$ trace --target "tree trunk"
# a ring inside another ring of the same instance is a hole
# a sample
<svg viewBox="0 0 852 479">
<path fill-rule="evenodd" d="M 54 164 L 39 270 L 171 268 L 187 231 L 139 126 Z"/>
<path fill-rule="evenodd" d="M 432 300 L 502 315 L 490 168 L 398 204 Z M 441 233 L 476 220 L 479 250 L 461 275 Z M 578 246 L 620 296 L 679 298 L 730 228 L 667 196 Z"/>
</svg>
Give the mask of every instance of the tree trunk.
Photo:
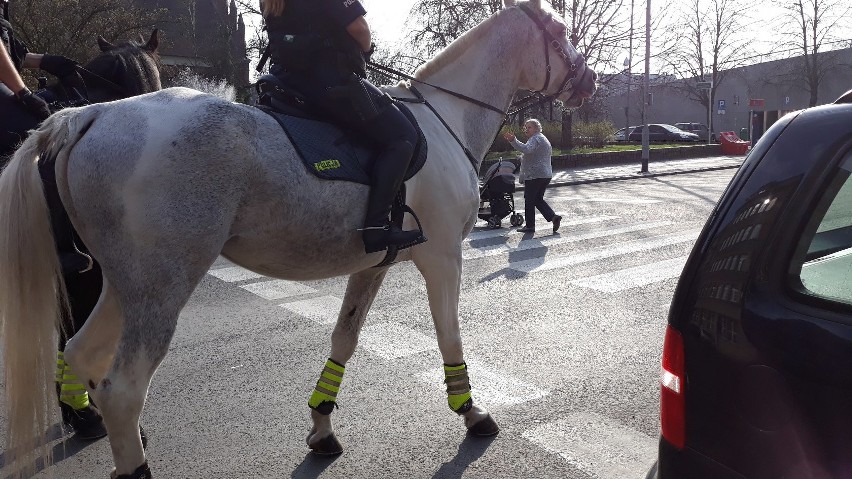
<svg viewBox="0 0 852 479">
<path fill-rule="evenodd" d="M 572 126 L 573 118 L 572 111 L 568 110 L 563 110 L 562 114 L 561 131 L 561 148 L 570 150 L 574 146 L 572 130 Z"/>
</svg>

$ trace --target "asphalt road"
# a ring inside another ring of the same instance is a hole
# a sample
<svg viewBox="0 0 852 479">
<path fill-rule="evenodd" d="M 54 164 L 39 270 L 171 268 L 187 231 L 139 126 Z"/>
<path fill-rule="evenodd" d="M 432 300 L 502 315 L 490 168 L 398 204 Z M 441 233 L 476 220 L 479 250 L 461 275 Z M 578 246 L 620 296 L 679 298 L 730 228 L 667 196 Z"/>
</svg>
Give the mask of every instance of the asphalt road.
<svg viewBox="0 0 852 479">
<path fill-rule="evenodd" d="M 369 316 L 355 357 L 349 362 L 334 421 L 346 453 L 333 459 L 311 456 L 303 441 L 310 425 L 307 399 L 328 354 L 330 334 L 345 287 L 345 278 L 296 283 L 264 278 L 220 260 L 203 280 L 184 311 L 169 354 L 154 378 L 142 419 L 150 438 L 148 461 L 156 478 L 534 478 L 611 479 L 642 478 L 654 459 L 658 431 L 659 357 L 670 299 L 683 264 L 706 218 L 736 170 L 724 170 L 550 188 L 546 199 L 565 219 L 557 236 L 539 216 L 536 236 L 523 236 L 512 229 L 486 230 L 482 221 L 465 242 L 460 317 L 475 400 L 488 408 L 503 429 L 497 437 L 485 439 L 467 437 L 461 420 L 447 409 L 438 352 L 422 280 L 412 263 L 392 268 Z M 113 465 L 107 440 L 84 445 L 67 436 L 55 440 L 56 465 L 49 470 L 57 478 L 106 478 Z M 523 201 L 519 193 L 516 206 L 522 211 Z"/>
</svg>

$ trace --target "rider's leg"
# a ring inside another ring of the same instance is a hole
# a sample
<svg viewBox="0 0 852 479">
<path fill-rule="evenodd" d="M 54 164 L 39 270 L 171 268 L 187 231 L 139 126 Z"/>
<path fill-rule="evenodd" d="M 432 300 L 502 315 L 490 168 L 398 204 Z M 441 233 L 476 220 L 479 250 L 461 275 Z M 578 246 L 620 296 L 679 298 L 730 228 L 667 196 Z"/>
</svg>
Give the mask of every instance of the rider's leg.
<svg viewBox="0 0 852 479">
<path fill-rule="evenodd" d="M 401 186 L 413 155 L 415 146 L 418 140 L 418 133 L 407 117 L 372 85 L 366 84 L 368 90 L 376 101 L 379 112 L 377 116 L 363 123 L 359 131 L 383 149 L 375 161 L 371 174 L 371 185 L 364 225 L 363 239 L 367 253 L 384 250 L 389 246 L 406 247 L 424 241 L 420 231 L 404 231 L 390 224 L 388 219 L 393 201 Z"/>
</svg>

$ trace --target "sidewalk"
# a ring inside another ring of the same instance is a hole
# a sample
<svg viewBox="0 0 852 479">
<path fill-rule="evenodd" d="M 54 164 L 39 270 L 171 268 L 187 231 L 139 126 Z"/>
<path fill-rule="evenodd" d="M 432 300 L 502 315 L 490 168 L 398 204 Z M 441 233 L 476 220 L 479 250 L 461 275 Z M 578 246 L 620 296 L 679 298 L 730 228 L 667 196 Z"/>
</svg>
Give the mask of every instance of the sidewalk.
<svg viewBox="0 0 852 479">
<path fill-rule="evenodd" d="M 596 167 L 585 167 L 558 169 L 554 169 L 554 175 L 549 187 L 574 185 L 608 181 L 644 178 L 677 174 L 738 168 L 744 160 L 746 156 L 715 156 L 711 157 L 672 160 L 650 161 L 647 173 L 640 173 L 641 166 L 639 162 L 634 163 Z M 519 185 L 517 191 L 523 191 L 523 185 Z"/>
</svg>

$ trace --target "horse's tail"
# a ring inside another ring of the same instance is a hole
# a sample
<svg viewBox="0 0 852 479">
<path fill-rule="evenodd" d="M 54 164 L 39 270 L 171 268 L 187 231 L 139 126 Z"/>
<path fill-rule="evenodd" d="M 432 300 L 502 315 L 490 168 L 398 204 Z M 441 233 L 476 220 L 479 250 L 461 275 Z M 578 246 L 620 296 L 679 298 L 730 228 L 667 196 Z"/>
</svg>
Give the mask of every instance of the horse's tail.
<svg viewBox="0 0 852 479">
<path fill-rule="evenodd" d="M 56 114 L 49 119 L 23 143 L 0 176 L 0 331 L 5 369 L 5 402 L 8 425 L 5 458 L 5 464 L 14 468 L 17 475 L 28 477 L 34 474 L 35 460 L 41 455 L 45 460 L 45 467 L 51 463 L 51 451 L 48 446 L 47 431 L 57 418 L 57 399 L 54 381 L 56 362 L 57 333 L 61 309 L 67 305 L 60 265 L 52 234 L 48 208 L 37 163 L 40 157 L 57 152 L 67 156 L 71 146 L 80 138 L 82 131 L 69 136 L 69 114 Z"/>
</svg>

